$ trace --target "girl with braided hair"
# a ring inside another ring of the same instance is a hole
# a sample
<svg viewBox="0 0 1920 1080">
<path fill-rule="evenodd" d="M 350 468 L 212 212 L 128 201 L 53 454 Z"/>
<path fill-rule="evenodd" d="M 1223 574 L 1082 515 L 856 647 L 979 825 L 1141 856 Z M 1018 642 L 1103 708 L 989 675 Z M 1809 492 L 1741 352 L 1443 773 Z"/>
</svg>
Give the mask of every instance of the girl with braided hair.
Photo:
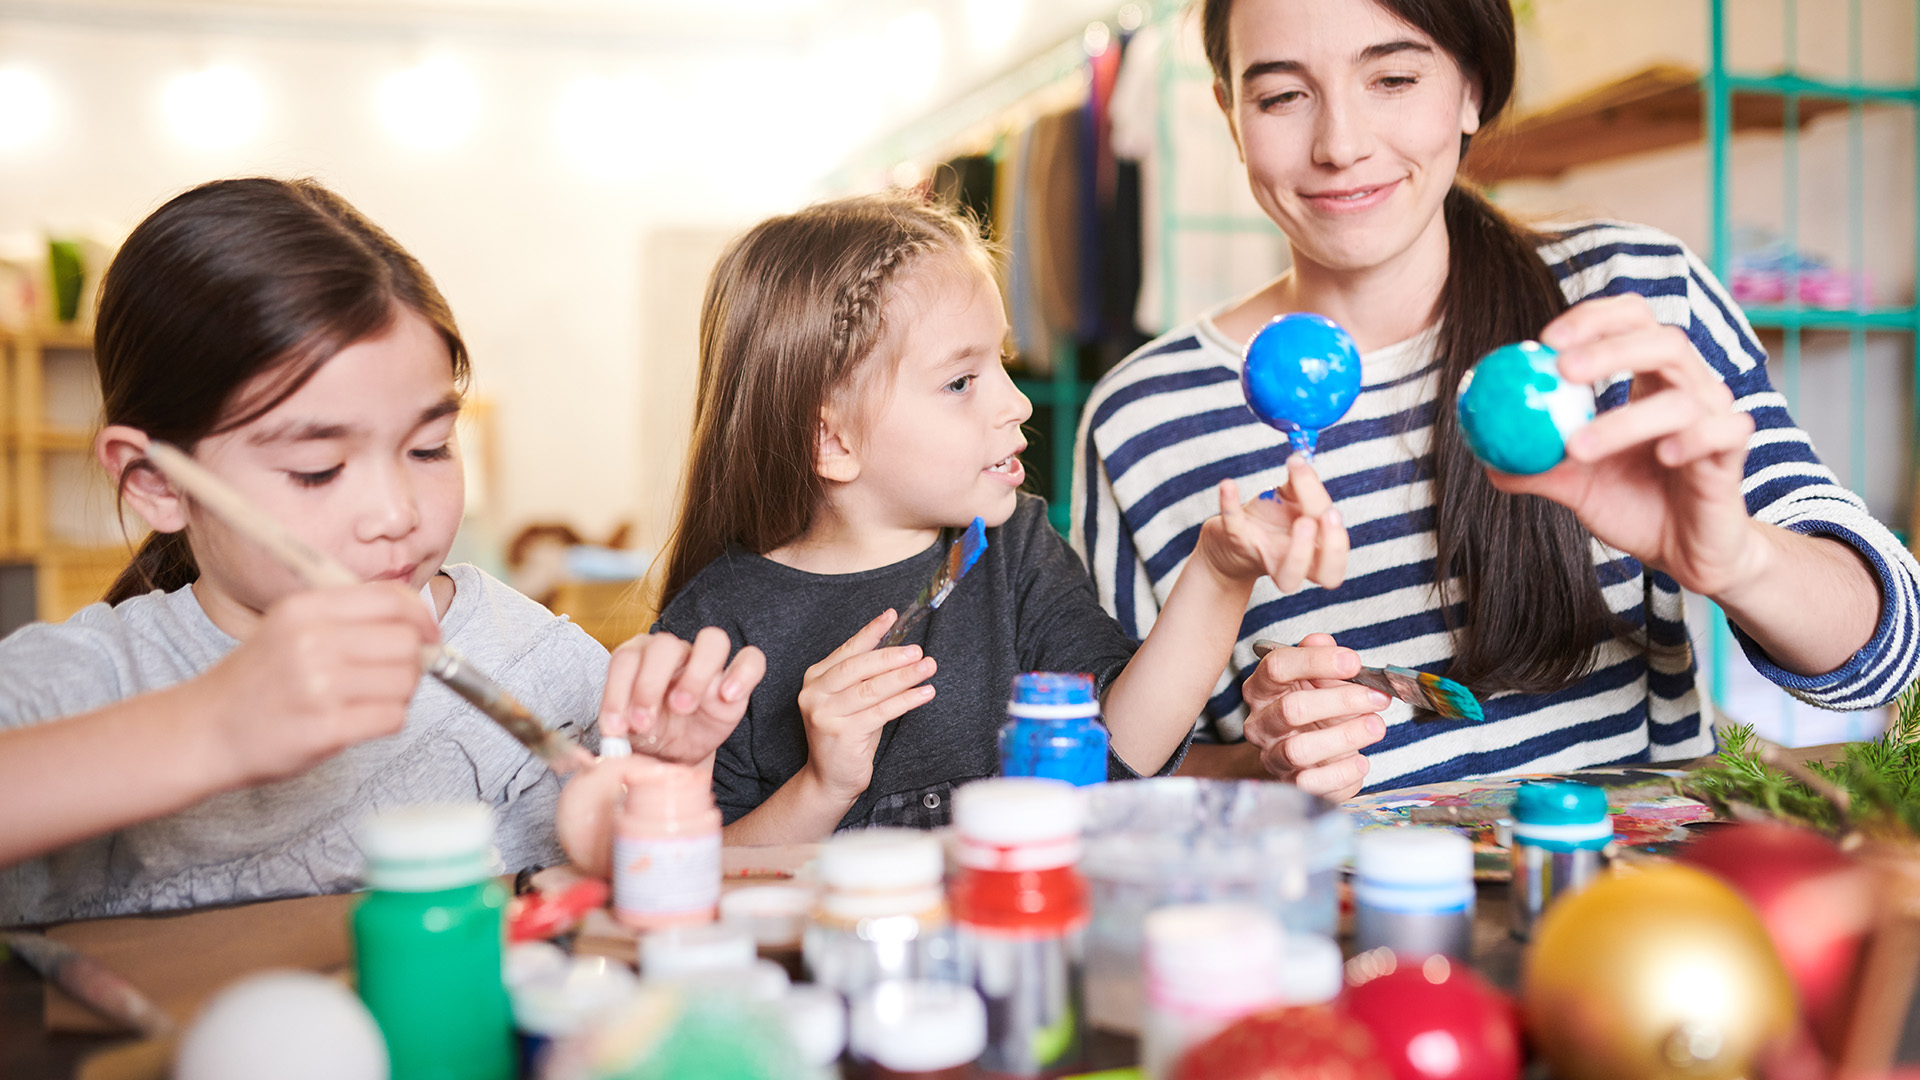
<svg viewBox="0 0 1920 1080">
<path fill-rule="evenodd" d="M 1269 574 L 1289 590 L 1310 577 L 1332 587 L 1343 553 L 1338 527 L 1325 531 L 1289 497 L 1242 505 L 1231 481 L 1219 488 L 1220 513 L 1200 526 L 1194 555 L 1151 636 L 1138 647 L 1100 607 L 1084 566 L 1048 524 L 1043 500 L 1021 493 L 1022 426 L 1032 410 L 1002 367 L 1007 322 L 978 229 L 953 211 L 901 193 L 833 201 L 762 223 L 735 242 L 716 267 L 704 302 L 696 422 L 675 534 L 668 548 L 660 631 L 715 626 L 766 651 L 768 668 L 739 725 L 716 753 L 713 788 L 734 844 L 816 841 L 837 828 L 885 824 L 930 827 L 945 823 L 953 786 L 998 772 L 994 740 L 1012 675 L 1029 669 L 1086 672 L 1096 680 L 1112 735 L 1111 778 L 1171 772 L 1182 759 L 1191 726 L 1224 666 L 1254 580 Z M 952 534 L 979 516 L 989 527 L 986 553 L 941 607 L 897 646 L 879 647 L 901 610 L 936 573 Z"/>
</svg>

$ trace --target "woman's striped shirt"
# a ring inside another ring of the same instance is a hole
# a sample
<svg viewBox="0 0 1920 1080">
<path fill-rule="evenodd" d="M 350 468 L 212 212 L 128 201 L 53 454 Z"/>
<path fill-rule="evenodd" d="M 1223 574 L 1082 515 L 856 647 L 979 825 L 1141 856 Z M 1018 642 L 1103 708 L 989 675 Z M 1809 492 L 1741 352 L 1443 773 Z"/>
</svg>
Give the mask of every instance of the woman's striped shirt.
<svg viewBox="0 0 1920 1080">
<path fill-rule="evenodd" d="M 1288 443 L 1248 411 L 1237 379 L 1241 347 L 1204 318 L 1149 343 L 1100 380 L 1083 413 L 1074 477 L 1072 541 L 1092 570 L 1101 599 L 1135 638 L 1145 637 L 1195 543 L 1202 522 L 1217 511 L 1217 482 L 1232 476 L 1245 492 L 1264 490 L 1283 478 Z M 1889 701 L 1915 675 L 1918 569 L 1913 558 L 1820 461 L 1766 376 L 1763 352 L 1741 311 L 1696 257 L 1672 236 L 1641 226 L 1599 221 L 1566 229 L 1541 252 L 1571 301 L 1628 292 L 1646 296 L 1660 321 L 1679 327 L 1757 425 L 1748 448 L 1743 492 L 1754 517 L 1796 531 L 1836 538 L 1857 548 L 1876 573 L 1884 601 L 1874 636 L 1846 665 L 1821 677 L 1803 677 L 1781 670 L 1744 636 L 1741 643 L 1761 673 L 1811 703 L 1840 710 L 1871 707 Z M 1417 337 L 1364 355 L 1364 389 L 1347 417 L 1321 434 L 1315 466 L 1341 511 L 1353 544 L 1345 582 L 1333 591 L 1312 586 L 1286 597 L 1266 578 L 1255 587 L 1231 662 L 1197 727 L 1201 739 L 1238 741 L 1246 715 L 1239 684 L 1252 667 L 1255 638 L 1292 642 L 1318 630 L 1357 650 L 1365 662 L 1443 672 L 1452 653 L 1435 581 L 1430 439 L 1436 406 L 1435 330 Z M 1591 675 L 1550 695 L 1498 694 L 1484 700 L 1486 723 L 1410 722 L 1410 709 L 1397 701 L 1386 711 L 1386 737 L 1370 751 L 1369 790 L 1500 772 L 1690 758 L 1711 751 L 1713 738 L 1702 718 L 1680 588 L 1669 577 L 1595 541 L 1595 566 L 1610 608 L 1659 647 L 1647 650 L 1619 639 L 1599 647 Z M 1625 403 L 1629 386 L 1623 380 L 1598 386 L 1602 410 Z"/>
</svg>

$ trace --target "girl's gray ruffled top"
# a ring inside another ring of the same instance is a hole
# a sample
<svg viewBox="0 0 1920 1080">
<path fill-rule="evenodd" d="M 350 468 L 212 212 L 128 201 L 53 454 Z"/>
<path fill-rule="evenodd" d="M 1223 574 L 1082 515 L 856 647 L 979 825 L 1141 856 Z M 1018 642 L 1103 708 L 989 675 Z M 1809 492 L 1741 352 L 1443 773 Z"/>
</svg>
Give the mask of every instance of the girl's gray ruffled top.
<svg viewBox="0 0 1920 1080">
<path fill-rule="evenodd" d="M 353 890 L 361 885 L 362 860 L 351 831 L 369 811 L 413 802 L 482 800 L 496 812 L 498 847 L 506 872 L 561 861 L 553 827 L 559 782 L 543 763 L 483 715 L 433 680 L 422 680 L 401 734 L 354 746 L 297 777 L 213 796 L 186 810 L 77 844 L 0 871 L 0 925 L 42 923 Z M 112 606 L 93 604 L 62 624 L 30 624 L 0 642 L 0 726 L 13 727 L 58 720 L 196 677 L 239 644 L 210 621 L 187 586 L 170 593 L 155 592 Z M 446 567 L 457 591 L 440 627 L 444 640 L 505 685 L 541 717 L 591 745 L 609 654 L 582 630 L 469 564 Z"/>
</svg>

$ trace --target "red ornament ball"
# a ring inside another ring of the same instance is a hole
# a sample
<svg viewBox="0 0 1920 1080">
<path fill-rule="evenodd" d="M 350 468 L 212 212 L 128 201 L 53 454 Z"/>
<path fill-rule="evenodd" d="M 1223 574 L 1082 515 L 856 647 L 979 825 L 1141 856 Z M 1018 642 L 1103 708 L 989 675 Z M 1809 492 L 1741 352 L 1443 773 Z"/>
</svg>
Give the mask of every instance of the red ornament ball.
<svg viewBox="0 0 1920 1080">
<path fill-rule="evenodd" d="M 1441 955 L 1419 958 L 1383 956 L 1377 973 L 1349 989 L 1345 1009 L 1370 1030 L 1377 1052 L 1396 1080 L 1517 1080 L 1522 1063 L 1518 1018 L 1512 1002 L 1463 963 Z M 1369 965 L 1360 962 L 1355 968 L 1365 970 Z"/>
<path fill-rule="evenodd" d="M 1873 916 L 1872 882 L 1867 871 L 1824 836 L 1806 829 L 1777 824 L 1745 823 L 1706 829 L 1680 852 L 1679 860 L 1714 874 L 1741 894 L 1755 908 L 1798 995 L 1817 1042 L 1831 1055 L 1839 1050 L 1850 991 Z"/>
<path fill-rule="evenodd" d="M 1377 1056 L 1365 1026 L 1329 1006 L 1280 1007 L 1244 1017 L 1213 1037 L 1187 1050 L 1174 1071 L 1174 1080 L 1389 1080 L 1390 1074 Z"/>
</svg>

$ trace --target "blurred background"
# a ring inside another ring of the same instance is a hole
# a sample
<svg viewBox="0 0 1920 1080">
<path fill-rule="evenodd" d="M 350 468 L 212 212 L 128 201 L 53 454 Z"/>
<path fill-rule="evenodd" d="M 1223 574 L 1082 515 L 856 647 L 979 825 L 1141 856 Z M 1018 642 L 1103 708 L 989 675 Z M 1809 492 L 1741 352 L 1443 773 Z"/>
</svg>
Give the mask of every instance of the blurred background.
<svg viewBox="0 0 1920 1080">
<path fill-rule="evenodd" d="M 449 297 L 475 359 L 475 404 L 466 423 L 470 513 L 456 556 L 478 562 L 616 642 L 649 619 L 637 580 L 669 527 L 691 402 L 699 296 L 719 247 L 756 218 L 834 194 L 926 181 L 975 207 L 1003 243 L 1022 383 L 1036 403 L 1029 473 L 1064 521 L 1072 434 L 1090 381 L 1140 343 L 1285 269 L 1286 245 L 1248 197 L 1185 5 L 1167 0 L 266 0 L 0 0 L 0 633 L 32 618 L 60 619 L 94 598 L 128 552 L 111 491 L 86 452 L 99 407 L 88 354 L 91 291 L 124 231 L 168 197 L 205 179 L 258 173 L 317 177 L 341 192 L 421 258 Z M 1832 469 L 1906 536 L 1914 513 L 1915 3 L 1907 0 L 1517 0 L 1523 74 L 1510 122 L 1478 139 L 1467 169 L 1509 210 L 1543 221 L 1612 216 L 1666 228 L 1700 251 L 1754 315 L 1782 389 Z M 1879 718 L 1812 713 L 1764 686 L 1723 646 L 1702 667 L 1723 708 L 1787 743 L 1869 735 Z M 1709 654 L 1725 639 L 1703 607 L 1695 637 Z"/>
</svg>

